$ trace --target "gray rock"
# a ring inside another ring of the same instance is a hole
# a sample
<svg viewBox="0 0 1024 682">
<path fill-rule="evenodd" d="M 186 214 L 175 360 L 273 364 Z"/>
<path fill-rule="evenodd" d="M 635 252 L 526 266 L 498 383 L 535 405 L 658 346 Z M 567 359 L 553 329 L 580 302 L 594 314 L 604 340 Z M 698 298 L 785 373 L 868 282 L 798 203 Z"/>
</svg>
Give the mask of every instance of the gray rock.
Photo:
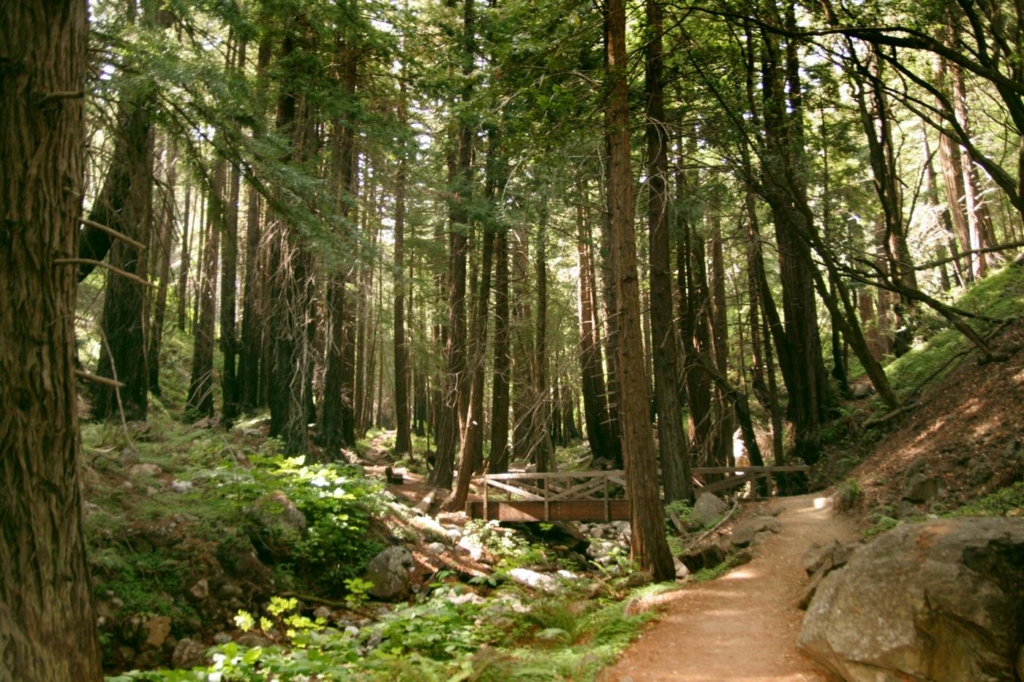
<svg viewBox="0 0 1024 682">
<path fill-rule="evenodd" d="M 549 593 L 557 592 L 559 588 L 559 583 L 555 578 L 549 575 L 523 568 L 514 568 L 509 571 L 509 577 L 516 583 L 529 588 Z"/>
<path fill-rule="evenodd" d="M 822 567 L 826 567 L 826 572 L 845 565 L 853 549 L 853 546 L 843 546 L 838 540 L 834 540 L 826 545 L 813 544 L 803 556 L 803 564 L 808 576 L 815 575 Z"/>
<path fill-rule="evenodd" d="M 352 637 L 357 637 L 360 632 L 359 628 L 354 625 L 349 625 L 344 628 L 345 633 Z"/>
<path fill-rule="evenodd" d="M 732 545 L 736 547 L 746 547 L 750 545 L 758 534 L 765 532 L 777 533 L 781 528 L 781 523 L 778 519 L 768 516 L 754 516 L 742 519 L 734 528 L 730 540 Z"/>
<path fill-rule="evenodd" d="M 238 637 L 237 642 L 239 645 L 251 648 L 258 647 L 268 647 L 271 641 L 264 636 L 252 631 L 244 633 Z"/>
<path fill-rule="evenodd" d="M 332 614 L 331 610 L 325 606 L 321 606 L 314 609 L 313 614 L 314 618 L 318 619 L 322 619 L 326 620 L 330 618 Z"/>
<path fill-rule="evenodd" d="M 431 491 L 420 500 L 415 506 L 416 510 L 424 514 L 430 513 L 429 512 L 436 496 L 436 491 Z"/>
<path fill-rule="evenodd" d="M 126 446 L 121 452 L 118 459 L 119 463 L 123 467 L 128 467 L 141 461 L 137 451 L 130 446 Z"/>
<path fill-rule="evenodd" d="M 865 382 L 854 386 L 851 391 L 851 395 L 853 399 L 864 399 L 876 392 L 874 386 L 870 383 Z"/>
<path fill-rule="evenodd" d="M 414 557 L 405 547 L 395 546 L 386 549 L 379 554 L 368 564 L 364 578 L 374 584 L 367 593 L 376 598 L 386 601 L 396 601 L 409 596 L 411 584 L 410 570 L 414 564 Z"/>
<path fill-rule="evenodd" d="M 150 463 L 143 463 L 141 464 L 133 464 L 128 470 L 128 475 L 133 477 L 142 476 L 154 476 L 162 473 L 162 468 L 158 465 Z"/>
<path fill-rule="evenodd" d="M 203 578 L 196 582 L 189 590 L 190 594 L 197 600 L 205 600 L 209 595 L 209 583 L 207 579 Z"/>
<path fill-rule="evenodd" d="M 171 658 L 171 667 L 174 669 L 190 669 L 194 667 L 200 666 L 205 663 L 205 647 L 201 641 L 197 641 L 189 638 L 183 638 L 176 643 Z"/>
<path fill-rule="evenodd" d="M 219 632 L 214 635 L 213 639 L 216 644 L 221 645 L 225 644 L 232 641 L 232 636 L 225 632 Z"/>
<path fill-rule="evenodd" d="M 305 530 L 307 526 L 306 518 L 283 491 L 275 491 L 258 498 L 250 511 L 252 518 L 265 528 L 271 530 L 289 531 L 299 533 Z"/>
<path fill-rule="evenodd" d="M 143 623 L 144 646 L 155 649 L 161 647 L 171 632 L 171 618 L 167 616 L 154 616 Z"/>
<path fill-rule="evenodd" d="M 678 557 L 674 557 L 675 575 L 676 579 L 679 580 L 686 578 L 690 573 L 689 569 L 686 566 Z"/>
<path fill-rule="evenodd" d="M 920 474 L 916 474 L 909 477 L 904 484 L 902 499 L 915 503 L 925 503 L 935 498 L 938 493 L 939 487 L 937 479 Z"/>
<path fill-rule="evenodd" d="M 698 497 L 691 514 L 691 519 L 702 527 L 709 526 L 723 516 L 729 509 L 728 505 L 718 497 L 710 493 L 703 493 Z"/>
<path fill-rule="evenodd" d="M 473 561 L 481 561 L 484 556 L 484 548 L 478 537 L 469 535 L 461 537 L 457 545 L 459 550 L 469 555 Z"/>
<path fill-rule="evenodd" d="M 194 484 L 190 481 L 176 480 L 172 482 L 171 487 L 172 490 L 177 493 L 182 494 L 186 493 L 192 490 Z"/>
<path fill-rule="evenodd" d="M 433 554 L 438 555 L 442 554 L 446 551 L 446 547 L 443 543 L 439 542 L 430 542 L 426 547 L 427 550 Z"/>
<path fill-rule="evenodd" d="M 850 682 L 905 679 L 928 679 L 936 682 L 1013 680 L 1021 627 L 1024 622 L 1024 561 L 1024 519 L 949 519 L 899 526 L 853 554 L 846 566 L 825 576 L 808 609 L 799 640 L 801 650 Z"/>
</svg>

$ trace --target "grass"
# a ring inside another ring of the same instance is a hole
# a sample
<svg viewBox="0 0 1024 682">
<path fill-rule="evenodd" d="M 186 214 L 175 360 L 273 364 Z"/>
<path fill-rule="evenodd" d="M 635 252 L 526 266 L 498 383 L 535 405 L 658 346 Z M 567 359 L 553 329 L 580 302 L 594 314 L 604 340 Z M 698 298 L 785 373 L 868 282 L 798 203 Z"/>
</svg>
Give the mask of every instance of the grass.
<svg viewBox="0 0 1024 682">
<path fill-rule="evenodd" d="M 890 363 L 886 368 L 886 373 L 895 389 L 902 392 L 916 391 L 925 381 L 937 379 L 951 371 L 957 364 L 950 362 L 954 356 L 968 348 L 971 344 L 962 334 L 930 310 L 924 310 L 919 319 L 918 332 L 930 334 L 926 342 L 917 346 L 903 356 Z M 1006 266 L 973 286 L 954 303 L 957 308 L 992 318 L 1006 319 L 1024 315 L 1024 267 Z M 965 320 L 983 335 L 992 328 L 993 324 L 974 320 Z"/>
</svg>

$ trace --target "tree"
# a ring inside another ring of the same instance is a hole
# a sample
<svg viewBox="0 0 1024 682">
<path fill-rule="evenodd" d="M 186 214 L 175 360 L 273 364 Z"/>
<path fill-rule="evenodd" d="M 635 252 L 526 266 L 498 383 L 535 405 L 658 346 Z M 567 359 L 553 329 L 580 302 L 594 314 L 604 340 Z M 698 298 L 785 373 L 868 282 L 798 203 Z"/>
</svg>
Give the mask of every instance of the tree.
<svg viewBox="0 0 1024 682">
<path fill-rule="evenodd" d="M 657 463 L 648 414 L 647 384 L 642 353 L 643 344 L 640 330 L 639 287 L 633 214 L 632 177 L 630 162 L 628 91 L 626 53 L 626 14 L 623 0 L 610 0 L 607 9 L 607 73 L 609 92 L 605 118 L 609 152 L 609 197 L 613 276 L 616 296 L 619 340 L 617 344 L 622 445 L 630 507 L 632 555 L 642 569 L 651 573 L 658 582 L 674 578 L 674 567 L 667 543 L 657 477 Z"/>
<path fill-rule="evenodd" d="M 82 90 L 87 68 L 87 3 L 73 0 L 65 2 L 6 2 L 0 5 L 0 138 L 0 216 L 0 288 L 4 302 L 0 312 L 0 554 L 0 679 L 30 682 L 97 682 L 103 678 L 83 532 L 74 329 L 78 235 L 84 174 L 84 98 Z"/>
</svg>

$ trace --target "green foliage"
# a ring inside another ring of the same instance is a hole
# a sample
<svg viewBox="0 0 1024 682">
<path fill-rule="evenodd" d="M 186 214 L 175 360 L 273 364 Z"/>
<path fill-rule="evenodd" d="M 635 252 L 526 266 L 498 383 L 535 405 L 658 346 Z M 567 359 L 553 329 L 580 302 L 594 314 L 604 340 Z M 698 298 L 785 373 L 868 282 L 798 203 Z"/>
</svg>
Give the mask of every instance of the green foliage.
<svg viewBox="0 0 1024 682">
<path fill-rule="evenodd" d="M 926 380 L 939 378 L 955 367 L 954 356 L 968 348 L 971 344 L 962 334 L 931 313 L 921 314 L 921 329 L 930 335 L 925 342 L 885 367 L 890 381 L 897 390 L 906 391 L 917 390 Z M 1005 267 L 973 285 L 955 304 L 958 308 L 994 318 L 1006 318 L 1024 315 L 1024 270 L 1018 267 Z M 967 320 L 984 336 L 991 324 Z"/>
<path fill-rule="evenodd" d="M 889 515 L 890 511 L 886 508 L 867 517 L 872 521 L 873 525 L 863 530 L 861 533 L 863 539 L 868 540 L 880 534 L 896 528 L 900 524 L 899 520 Z"/>
<path fill-rule="evenodd" d="M 862 491 L 857 480 L 852 478 L 848 478 L 838 487 L 835 498 L 835 508 L 839 511 L 845 511 L 853 508 L 861 497 Z"/>
<path fill-rule="evenodd" d="M 948 515 L 957 517 L 964 516 L 1014 516 L 1021 515 L 1024 510 L 1024 482 L 1019 481 L 1007 488 L 1003 488 L 959 508 Z"/>
<path fill-rule="evenodd" d="M 714 580 L 720 577 L 737 565 L 736 557 L 731 557 L 713 567 L 702 568 L 693 575 L 693 580 L 697 582 L 706 582 Z"/>
</svg>

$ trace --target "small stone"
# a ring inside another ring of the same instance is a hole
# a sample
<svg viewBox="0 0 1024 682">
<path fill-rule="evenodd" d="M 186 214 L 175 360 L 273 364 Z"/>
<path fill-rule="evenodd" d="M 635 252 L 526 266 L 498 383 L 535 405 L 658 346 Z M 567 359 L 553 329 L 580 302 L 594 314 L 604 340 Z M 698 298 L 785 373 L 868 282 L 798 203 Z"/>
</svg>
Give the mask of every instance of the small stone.
<svg viewBox="0 0 1024 682">
<path fill-rule="evenodd" d="M 766 516 L 754 516 L 742 520 L 734 528 L 730 539 L 733 546 L 740 547 L 745 547 L 749 545 L 753 542 L 756 535 L 763 532 L 768 531 L 774 533 L 778 533 L 781 528 L 781 523 L 777 518 Z"/>
<path fill-rule="evenodd" d="M 681 580 L 687 577 L 690 573 L 689 569 L 686 566 L 679 558 L 673 557 L 674 564 L 675 570 L 675 576 L 677 580 Z"/>
<path fill-rule="evenodd" d="M 468 554 L 473 561 L 479 561 L 483 558 L 484 549 L 478 538 L 471 536 L 464 536 L 459 541 L 457 547 L 464 552 Z"/>
<path fill-rule="evenodd" d="M 459 528 L 455 527 L 451 527 L 446 530 L 446 534 L 448 538 L 454 541 L 458 541 L 462 536 L 462 532 Z"/>
<path fill-rule="evenodd" d="M 219 645 L 222 645 L 232 641 L 231 635 L 225 632 L 220 632 L 215 634 L 213 638 L 214 642 Z"/>
<path fill-rule="evenodd" d="M 698 498 L 691 513 L 691 519 L 702 527 L 707 527 L 723 516 L 729 509 L 728 505 L 718 497 L 710 493 L 702 493 Z"/>
<path fill-rule="evenodd" d="M 258 647 L 264 647 L 270 644 L 269 640 L 265 637 L 255 632 L 247 632 L 239 636 L 237 640 L 239 645 L 251 648 Z"/>
<path fill-rule="evenodd" d="M 160 648 L 171 632 L 171 619 L 167 616 L 156 616 L 146 621 L 143 627 L 146 635 L 145 645 L 149 647 L 156 648 Z"/>
<path fill-rule="evenodd" d="M 138 476 L 154 476 L 162 473 L 162 468 L 158 465 L 150 463 L 143 463 L 141 464 L 133 464 L 128 470 L 128 475 L 135 477 Z"/>
<path fill-rule="evenodd" d="M 443 543 L 437 542 L 432 542 L 427 545 L 427 550 L 433 554 L 438 555 L 442 554 L 446 551 L 446 547 Z"/>
<path fill-rule="evenodd" d="M 908 478 L 904 486 L 903 499 L 915 503 L 924 503 L 929 501 L 938 495 L 938 481 L 934 478 L 926 476 L 922 474 L 916 474 Z"/>
<path fill-rule="evenodd" d="M 129 446 L 122 450 L 119 456 L 119 462 L 122 467 L 127 467 L 140 462 L 140 458 L 137 451 Z"/>
<path fill-rule="evenodd" d="M 626 581 L 626 587 L 633 588 L 644 586 L 653 582 L 653 576 L 647 572 L 641 571 L 630 574 Z"/>
<path fill-rule="evenodd" d="M 331 610 L 325 606 L 320 606 L 313 611 L 314 618 L 318 619 L 322 619 L 326 620 L 330 618 L 331 614 Z"/>
<path fill-rule="evenodd" d="M 209 584 L 207 579 L 203 578 L 196 582 L 189 590 L 190 594 L 197 600 L 205 600 L 209 595 Z"/>
<path fill-rule="evenodd" d="M 347 625 L 344 630 L 345 633 L 352 637 L 357 637 L 360 632 L 359 628 L 354 625 Z"/>
<path fill-rule="evenodd" d="M 186 493 L 192 490 L 194 484 L 190 481 L 176 480 L 172 482 L 171 487 L 172 490 L 177 493 L 182 494 Z"/>
<path fill-rule="evenodd" d="M 218 591 L 220 596 L 225 599 L 229 599 L 241 597 L 243 594 L 242 588 L 234 582 L 229 581 L 222 584 Z"/>
</svg>

